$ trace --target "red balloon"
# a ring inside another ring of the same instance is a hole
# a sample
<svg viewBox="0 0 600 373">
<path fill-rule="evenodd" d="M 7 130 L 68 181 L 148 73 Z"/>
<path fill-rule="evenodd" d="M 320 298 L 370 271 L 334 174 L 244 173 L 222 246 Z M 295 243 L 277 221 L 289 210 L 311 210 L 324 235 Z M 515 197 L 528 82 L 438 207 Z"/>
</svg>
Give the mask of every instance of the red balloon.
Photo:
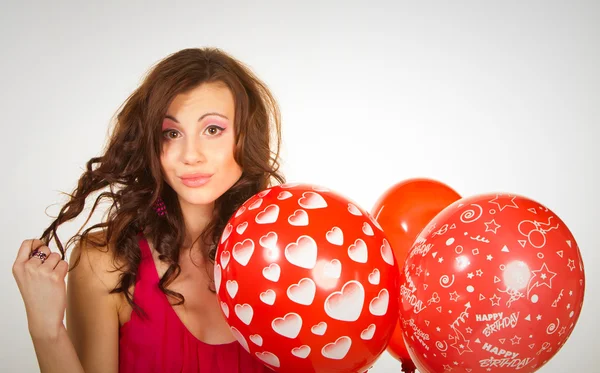
<svg viewBox="0 0 600 373">
<path fill-rule="evenodd" d="M 564 223 L 555 213 L 531 199 L 514 195 L 487 194 L 461 199 L 445 209 L 423 230 L 409 254 L 401 274 L 401 306 L 400 313 L 406 342 L 412 358 L 420 372 L 515 372 L 535 372 L 551 359 L 567 340 L 577 322 L 583 302 L 585 284 L 584 269 L 578 246 L 572 234 Z"/>
<path fill-rule="evenodd" d="M 392 186 L 379 198 L 372 209 L 372 214 L 383 229 L 389 241 L 396 258 L 402 264 L 418 235 L 433 218 L 445 208 L 462 197 L 450 187 L 436 180 L 417 178 L 403 181 Z M 388 345 L 387 350 L 394 358 L 402 363 L 403 371 L 407 373 L 414 372 L 414 367 L 402 336 L 402 328 L 398 323 Z"/>
<path fill-rule="evenodd" d="M 462 197 L 448 186 L 438 181 L 421 178 L 407 180 L 396 184 L 384 192 L 374 205 L 371 211 L 372 215 L 383 229 L 398 261 L 403 263 L 416 238 L 426 225 L 439 213 L 448 206 Z"/>
<path fill-rule="evenodd" d="M 416 367 L 413 362 L 407 350 L 403 336 L 403 331 L 400 324 L 398 319 L 395 328 L 391 338 L 388 345 L 387 350 L 390 355 L 401 363 L 401 371 L 405 373 L 415 373 Z"/>
<path fill-rule="evenodd" d="M 399 268 L 383 232 L 371 216 L 354 203 L 337 194 L 322 187 L 303 184 L 286 184 L 262 191 L 245 202 L 228 222 L 217 249 L 215 265 L 215 283 L 220 304 L 234 335 L 246 350 L 275 371 L 322 372 L 362 372 L 368 369 L 383 352 L 393 331 L 398 314 Z"/>
</svg>

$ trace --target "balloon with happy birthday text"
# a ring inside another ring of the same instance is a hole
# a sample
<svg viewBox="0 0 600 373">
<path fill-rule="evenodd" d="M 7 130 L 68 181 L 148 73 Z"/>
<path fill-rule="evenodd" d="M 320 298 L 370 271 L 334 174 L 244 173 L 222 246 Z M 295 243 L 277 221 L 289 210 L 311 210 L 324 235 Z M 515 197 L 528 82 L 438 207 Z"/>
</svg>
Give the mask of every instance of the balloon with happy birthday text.
<svg viewBox="0 0 600 373">
<path fill-rule="evenodd" d="M 521 196 L 511 195 L 486 194 L 462 199 L 449 206 L 432 220 L 419 236 L 412 248 L 401 272 L 400 315 L 410 356 L 420 372 L 534 372 L 552 358 L 567 340 L 577 322 L 583 303 L 585 281 L 583 264 L 576 241 L 564 222 L 553 212 L 535 201 Z"/>
<path fill-rule="evenodd" d="M 385 350 L 397 320 L 399 301 L 399 269 L 390 246 L 377 222 L 365 211 L 349 200 L 323 187 L 304 184 L 285 184 L 262 191 L 245 202 L 228 222 L 217 248 L 215 264 L 215 283 L 222 310 L 235 337 L 247 351 L 275 371 L 322 372 L 362 372 L 368 369 Z"/>
</svg>

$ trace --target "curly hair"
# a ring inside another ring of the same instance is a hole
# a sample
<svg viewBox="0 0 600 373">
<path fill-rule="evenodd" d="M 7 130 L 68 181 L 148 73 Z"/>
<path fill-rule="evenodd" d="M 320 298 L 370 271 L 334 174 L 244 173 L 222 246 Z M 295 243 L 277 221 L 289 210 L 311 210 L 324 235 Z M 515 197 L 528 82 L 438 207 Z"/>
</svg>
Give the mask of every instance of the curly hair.
<svg viewBox="0 0 600 373">
<path fill-rule="evenodd" d="M 280 172 L 279 154 L 281 143 L 281 123 L 278 105 L 266 85 L 255 76 L 248 67 L 228 54 L 216 48 L 189 48 L 171 54 L 151 68 L 142 83 L 125 101 L 116 114 L 115 126 L 102 155 L 90 159 L 74 190 L 55 218 L 42 234 L 41 239 L 47 245 L 54 240 L 64 259 L 69 247 L 82 241 L 93 247 L 112 249 L 113 258 L 121 263 L 119 283 L 110 293 L 122 293 L 134 310 L 139 311 L 130 290 L 135 283 L 141 256 L 137 235 L 142 231 L 153 243 L 161 261 L 168 263 L 169 267 L 158 285 L 164 293 L 177 299 L 179 305 L 184 302 L 184 296 L 166 288 L 179 274 L 181 269 L 178 263 L 180 249 L 184 243 L 185 229 L 183 217 L 175 191 L 165 182 L 160 163 L 162 145 L 161 126 L 170 104 L 178 94 L 185 93 L 204 83 L 223 82 L 233 94 L 235 107 L 235 141 L 234 158 L 242 170 L 242 176 L 232 187 L 215 201 L 212 218 L 200 236 L 204 257 L 214 263 L 217 243 L 227 222 L 240 205 L 253 195 L 271 186 L 274 181 L 284 184 L 285 178 Z M 77 233 L 64 246 L 56 233 L 60 225 L 77 217 L 84 209 L 87 197 L 94 192 L 99 192 L 83 229 L 101 201 L 111 202 L 104 221 Z M 166 216 L 158 217 L 151 206 L 160 198 L 164 200 L 167 210 Z"/>
</svg>

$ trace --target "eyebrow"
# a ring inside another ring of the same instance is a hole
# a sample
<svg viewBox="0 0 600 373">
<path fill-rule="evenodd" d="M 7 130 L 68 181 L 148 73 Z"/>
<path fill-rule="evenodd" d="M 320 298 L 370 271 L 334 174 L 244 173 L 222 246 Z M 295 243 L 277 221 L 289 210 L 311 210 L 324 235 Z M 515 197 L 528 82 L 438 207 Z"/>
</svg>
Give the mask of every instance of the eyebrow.
<svg viewBox="0 0 600 373">
<path fill-rule="evenodd" d="M 205 118 L 205 117 L 213 115 L 221 117 L 228 120 L 230 119 L 226 116 L 222 114 L 215 112 L 210 112 L 202 115 L 198 120 L 198 122 L 199 122 Z M 165 115 L 165 118 L 169 119 L 179 124 L 180 122 L 174 117 L 170 115 Z"/>
</svg>

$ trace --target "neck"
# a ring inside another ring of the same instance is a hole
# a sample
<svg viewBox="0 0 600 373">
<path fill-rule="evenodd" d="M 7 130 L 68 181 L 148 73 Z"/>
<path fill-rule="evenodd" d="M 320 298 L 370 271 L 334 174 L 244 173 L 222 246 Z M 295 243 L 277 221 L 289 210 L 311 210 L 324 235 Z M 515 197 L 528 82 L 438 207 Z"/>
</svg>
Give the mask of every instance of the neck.
<svg viewBox="0 0 600 373">
<path fill-rule="evenodd" d="M 212 216 L 214 204 L 200 205 L 191 205 L 181 201 L 180 204 L 185 224 L 186 233 L 184 245 L 186 247 L 191 247 L 192 242 L 196 241 L 208 224 Z M 195 242 L 193 246 L 198 246 L 200 242 Z"/>
</svg>

